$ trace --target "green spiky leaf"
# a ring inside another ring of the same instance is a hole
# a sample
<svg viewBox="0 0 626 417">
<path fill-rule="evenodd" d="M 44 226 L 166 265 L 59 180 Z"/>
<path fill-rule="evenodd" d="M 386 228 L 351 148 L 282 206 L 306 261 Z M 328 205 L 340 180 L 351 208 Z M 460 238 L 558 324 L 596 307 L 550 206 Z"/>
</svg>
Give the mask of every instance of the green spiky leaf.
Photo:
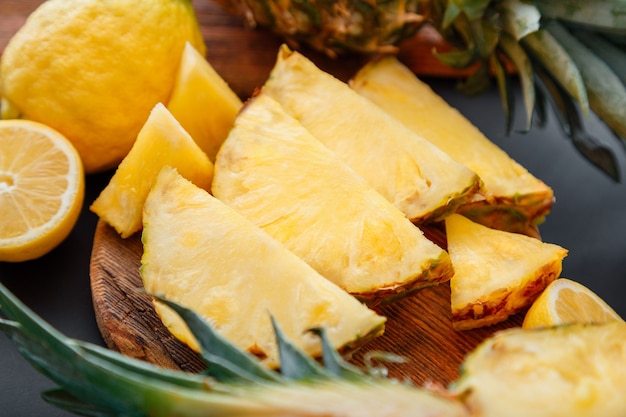
<svg viewBox="0 0 626 417">
<path fill-rule="evenodd" d="M 522 45 L 528 50 L 530 55 L 544 68 L 551 73 L 553 77 L 559 81 L 569 94 L 577 100 L 581 107 L 585 115 L 589 114 L 589 103 L 587 93 L 582 76 L 576 64 L 567 52 L 557 40 L 547 31 L 542 29 L 531 33 L 522 39 Z"/>
<path fill-rule="evenodd" d="M 277 381 L 279 375 L 262 366 L 254 356 L 236 348 L 208 324 L 205 319 L 195 312 L 161 297 L 153 295 L 158 300 L 174 310 L 183 318 L 201 346 L 201 355 L 208 365 L 205 373 L 221 381 L 232 381 L 244 379 L 251 382 L 258 382 L 262 380 Z"/>
<path fill-rule="evenodd" d="M 565 90 L 546 72 L 538 69 L 536 72 L 538 77 L 538 81 L 537 85 L 542 97 L 549 101 L 554 109 L 562 129 L 570 138 L 575 147 L 585 158 L 615 181 L 620 181 L 619 165 L 614 154 L 610 149 L 595 138 L 586 132 L 583 121 L 575 104 Z"/>
<path fill-rule="evenodd" d="M 626 2 L 619 0 L 596 0 L 592 1 L 586 0 L 533 0 L 533 4 L 537 6 L 543 18 L 556 19 L 583 27 L 589 28 L 595 31 L 615 34 L 625 36 L 626 34 Z"/>
<path fill-rule="evenodd" d="M 534 80 L 534 71 L 531 62 L 523 48 L 508 34 L 503 33 L 500 39 L 499 47 L 503 52 L 515 68 L 520 80 L 522 94 L 526 115 L 526 122 L 525 131 L 530 130 L 536 102 L 536 98 Z"/>
<path fill-rule="evenodd" d="M 498 58 L 494 53 L 490 62 L 495 74 L 502 103 L 506 118 L 506 130 L 508 135 L 511 132 L 512 126 L 515 99 L 509 76 L 507 73 L 503 63 Z"/>
<path fill-rule="evenodd" d="M 501 19 L 504 32 L 513 37 L 517 42 L 529 34 L 540 29 L 541 15 L 539 11 L 534 5 L 517 0 L 504 0 L 496 4 L 496 8 L 501 14 Z"/>
<path fill-rule="evenodd" d="M 293 380 L 303 380 L 326 379 L 330 378 L 331 374 L 322 367 L 309 356 L 287 339 L 284 333 L 280 328 L 274 317 L 272 317 L 272 322 L 276 336 L 279 353 L 281 368 L 281 373 L 285 378 Z"/>
</svg>

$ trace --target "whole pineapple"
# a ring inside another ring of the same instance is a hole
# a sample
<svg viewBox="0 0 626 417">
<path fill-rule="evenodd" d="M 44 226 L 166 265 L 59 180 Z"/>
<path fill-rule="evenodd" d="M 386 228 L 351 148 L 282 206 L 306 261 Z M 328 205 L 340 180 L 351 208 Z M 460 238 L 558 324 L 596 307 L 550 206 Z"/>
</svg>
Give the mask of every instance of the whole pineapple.
<svg viewBox="0 0 626 417">
<path fill-rule="evenodd" d="M 280 35 L 294 48 L 305 45 L 333 57 L 348 53 L 370 54 L 395 53 L 400 42 L 413 36 L 426 25 L 433 27 L 452 48 L 450 52 L 442 53 L 434 52 L 439 60 L 452 68 L 465 69 L 472 68 L 472 74 L 460 85 L 465 92 L 473 94 L 484 90 L 495 80 L 500 90 L 509 130 L 512 122 L 513 87 L 509 80 L 512 67 L 520 80 L 527 118 L 526 129 L 530 129 L 533 116 L 543 119 L 545 104 L 552 104 L 565 131 L 577 149 L 590 161 L 614 179 L 619 180 L 619 173 L 613 153 L 584 130 L 584 116 L 594 111 L 618 137 L 626 141 L 626 90 L 623 73 L 626 57 L 623 47 L 626 41 L 626 3 L 622 0 L 526 0 L 433 0 L 411 1 L 342 0 L 338 1 L 216 0 L 231 13 L 242 17 L 249 26 L 268 29 Z"/>
<path fill-rule="evenodd" d="M 289 1 L 263 0 L 216 0 L 231 13 L 243 17 L 249 27 L 269 28 L 278 34 L 285 37 L 292 47 L 296 48 L 303 44 L 308 45 L 331 56 L 335 56 L 347 52 L 369 53 L 374 52 L 393 52 L 398 42 L 415 34 L 424 22 L 424 16 L 418 13 L 420 6 L 420 0 L 362 1 L 347 0 L 331 1 L 327 0 Z"/>
</svg>

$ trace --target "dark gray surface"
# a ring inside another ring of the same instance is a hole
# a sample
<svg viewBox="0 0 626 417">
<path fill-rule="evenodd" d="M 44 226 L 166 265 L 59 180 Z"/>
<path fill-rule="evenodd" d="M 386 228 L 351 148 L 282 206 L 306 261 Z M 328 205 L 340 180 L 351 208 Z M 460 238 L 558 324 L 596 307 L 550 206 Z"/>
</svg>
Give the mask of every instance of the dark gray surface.
<svg viewBox="0 0 626 417">
<path fill-rule="evenodd" d="M 469 98 L 456 92 L 452 81 L 430 80 L 433 87 L 472 121 L 491 139 L 507 151 L 510 155 L 553 188 L 556 196 L 556 204 L 541 229 L 543 240 L 569 248 L 569 255 L 564 262 L 562 275 L 583 283 L 599 294 L 622 315 L 626 318 L 626 273 L 626 233 L 626 186 L 613 182 L 581 157 L 558 128 L 552 114 L 547 127 L 533 129 L 530 133 L 505 135 L 503 114 L 497 92 L 493 90 L 476 98 Z M 88 177 L 85 208 L 76 228 L 67 241 L 48 255 L 36 261 L 19 264 L 0 264 L 0 281 L 11 289 L 28 305 L 65 334 L 79 339 L 102 344 L 95 322 L 89 288 L 89 259 L 97 217 L 86 209 L 107 182 L 109 173 Z M 53 387 L 52 383 L 41 376 L 25 362 L 5 335 L 0 335 L 0 416 L 31 417 L 60 417 L 69 415 L 48 405 L 40 399 L 39 391 Z M 594 117 L 587 121 L 589 129 L 615 151 L 623 168 L 625 163 L 623 147 Z M 523 112 L 520 104 L 517 127 L 521 129 Z"/>
</svg>

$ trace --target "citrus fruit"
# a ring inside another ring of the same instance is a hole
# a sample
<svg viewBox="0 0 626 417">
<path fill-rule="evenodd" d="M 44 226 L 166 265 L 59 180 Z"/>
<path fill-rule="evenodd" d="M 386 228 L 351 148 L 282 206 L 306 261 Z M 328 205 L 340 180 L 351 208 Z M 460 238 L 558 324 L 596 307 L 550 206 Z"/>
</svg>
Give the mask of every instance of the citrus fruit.
<svg viewBox="0 0 626 417">
<path fill-rule="evenodd" d="M 89 208 L 111 226 L 125 239 L 141 229 L 142 225 L 142 213 L 145 200 L 160 170 L 166 165 L 176 168 L 179 173 L 203 189 L 210 190 L 213 173 L 213 164 L 205 154 L 162 103 L 155 106 L 146 122 L 140 131 L 132 148 L 120 164 L 108 184 Z"/>
<path fill-rule="evenodd" d="M 205 48 L 191 0 L 48 0 L 36 9 L 9 42 L 0 60 L 0 90 L 3 118 L 23 118 L 43 123 L 59 131 L 71 141 L 81 156 L 85 171 L 89 173 L 101 171 L 115 167 L 129 151 L 138 132 L 156 103 L 168 101 L 184 46 L 187 41 L 204 54 Z"/>
<path fill-rule="evenodd" d="M 621 320 L 620 316 L 599 296 L 584 285 L 566 278 L 559 278 L 551 283 L 535 301 L 527 312 L 523 324 L 523 328 L 528 328 L 575 323 L 603 323 L 616 320 Z"/>
<path fill-rule="evenodd" d="M 81 211 L 84 195 L 84 174 L 79 155 L 69 141 L 59 133 L 49 127 L 35 122 L 22 120 L 0 120 L 0 211 L 2 218 L 0 225 L 0 261 L 17 262 L 35 259 L 48 253 L 65 239 L 73 228 Z"/>
</svg>

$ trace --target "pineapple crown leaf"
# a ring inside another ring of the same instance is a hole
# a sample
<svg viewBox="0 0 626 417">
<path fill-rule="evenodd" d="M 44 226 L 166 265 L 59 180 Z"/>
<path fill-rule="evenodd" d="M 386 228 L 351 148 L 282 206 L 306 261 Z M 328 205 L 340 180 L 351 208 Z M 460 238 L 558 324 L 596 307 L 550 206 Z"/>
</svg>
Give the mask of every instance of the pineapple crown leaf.
<svg viewBox="0 0 626 417">
<path fill-rule="evenodd" d="M 541 14 L 537 8 L 533 5 L 519 0 L 505 0 L 496 4 L 496 8 L 499 14 L 504 32 L 512 36 L 517 41 L 523 38 L 527 35 L 539 29 L 541 24 Z"/>
<path fill-rule="evenodd" d="M 287 358 L 287 378 L 267 369 L 273 376 L 258 375 L 253 368 L 266 369 L 253 356 L 249 357 L 235 346 L 217 337 L 220 351 L 213 356 L 204 356 L 217 362 L 223 362 L 228 370 L 223 381 L 215 380 L 225 375 L 219 374 L 212 378 L 205 375 L 165 369 L 137 359 L 131 358 L 97 345 L 69 338 L 63 335 L 33 312 L 0 283 L 0 329 L 10 337 L 22 355 L 40 372 L 58 384 L 59 388 L 42 393 L 43 398 L 51 404 L 80 415 L 94 417 L 122 416 L 137 417 L 148 415 L 147 404 L 183 404 L 187 401 L 198 406 L 217 407 L 232 411 L 229 404 L 242 401 L 239 395 L 246 395 L 246 389 L 258 385 L 269 387 L 279 385 L 290 385 L 289 381 L 295 379 L 305 382 L 344 378 L 345 374 L 352 380 L 362 376 L 362 382 L 369 381 L 368 377 L 342 362 L 342 358 L 326 353 L 336 371 L 327 371 L 295 346 L 288 342 L 276 324 L 277 337 L 281 346 L 283 358 Z M 167 303 L 182 313 L 184 317 L 191 318 L 189 326 L 192 331 L 213 333 L 213 339 L 218 332 L 207 323 L 197 319 L 190 311 L 173 303 Z M 251 360 L 244 366 L 231 367 L 233 359 L 243 357 Z M 326 350 L 333 349 L 322 330 L 315 330 L 320 334 Z M 209 345 L 215 348 L 215 340 Z M 240 394 L 237 387 L 244 390 Z"/>
<path fill-rule="evenodd" d="M 506 116 L 506 131 L 508 135 L 511 132 L 513 119 L 514 107 L 515 102 L 512 84 L 510 78 L 507 73 L 504 65 L 500 58 L 495 53 L 490 60 L 491 67 L 493 68 L 499 91 L 502 102 L 502 106 Z"/>
<path fill-rule="evenodd" d="M 360 379 L 364 377 L 363 371 L 359 368 L 345 361 L 333 347 L 325 329 L 323 328 L 310 329 L 311 332 L 319 336 L 322 342 L 322 359 L 324 366 L 329 373 L 337 377 L 349 379 L 354 378 Z"/>
<path fill-rule="evenodd" d="M 60 409 L 79 415 L 87 417 L 119 417 L 119 415 L 105 408 L 99 407 L 89 403 L 81 401 L 62 388 L 54 388 L 41 393 L 42 398 L 48 403 Z"/>
<path fill-rule="evenodd" d="M 464 14 L 471 20 L 480 19 L 484 14 L 486 10 L 491 4 L 492 0 L 450 0 L 445 11 L 445 15 L 450 22 L 462 12 Z M 448 9 L 452 9 L 449 13 Z"/>
<path fill-rule="evenodd" d="M 203 373 L 224 382 L 245 379 L 252 382 L 269 381 L 278 381 L 280 375 L 262 366 L 256 357 L 235 347 L 220 334 L 202 317 L 195 312 L 160 296 L 152 294 L 156 299 L 170 307 L 180 315 L 196 338 L 201 347 L 201 355 L 208 367 Z"/>
<path fill-rule="evenodd" d="M 591 2 L 587 0 L 563 0 L 559 1 L 549 0 L 533 0 L 532 3 L 536 6 L 543 17 L 549 19 L 556 19 L 578 27 L 584 27 L 597 32 L 622 36 L 626 36 L 626 3 L 621 0 L 595 0 Z"/>
<path fill-rule="evenodd" d="M 541 113 L 545 112 L 545 102 L 549 103 L 554 110 L 558 121 L 562 129 L 572 141 L 575 148 L 588 160 L 615 181 L 620 182 L 620 173 L 617 159 L 612 150 L 585 131 L 578 109 L 565 89 L 549 74 L 538 67 L 536 71 L 537 80 L 536 84 L 537 88 L 538 104 L 536 110 Z"/>
<path fill-rule="evenodd" d="M 276 337 L 280 360 L 280 370 L 282 375 L 288 379 L 293 380 L 301 380 L 330 379 L 332 375 L 293 343 L 289 341 L 273 316 L 271 316 L 273 326 Z"/>
<path fill-rule="evenodd" d="M 528 131 L 531 129 L 534 110 L 536 103 L 536 95 L 534 83 L 534 73 L 532 64 L 528 56 L 524 50 L 514 38 L 507 33 L 503 33 L 499 40 L 499 48 L 512 64 L 515 68 L 520 80 L 522 94 L 526 116 L 526 123 L 524 131 Z"/>
</svg>

